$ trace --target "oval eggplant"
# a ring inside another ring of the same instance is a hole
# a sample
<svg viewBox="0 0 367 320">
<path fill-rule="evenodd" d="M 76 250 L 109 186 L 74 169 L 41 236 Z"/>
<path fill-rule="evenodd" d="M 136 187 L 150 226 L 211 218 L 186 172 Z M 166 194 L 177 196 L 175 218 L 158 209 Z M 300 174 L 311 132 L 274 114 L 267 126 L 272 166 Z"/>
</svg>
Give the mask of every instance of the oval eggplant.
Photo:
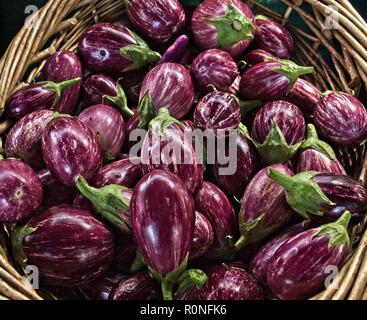
<svg viewBox="0 0 367 320">
<path fill-rule="evenodd" d="M 225 194 L 217 187 L 213 184 L 208 182 L 203 182 L 202 186 L 197 192 L 195 196 L 195 205 L 196 209 L 208 218 L 214 230 L 215 237 L 213 245 L 207 255 L 210 259 L 217 260 L 230 260 L 234 257 L 233 243 L 233 239 L 235 239 L 237 235 L 236 217 L 233 206 Z"/>
<path fill-rule="evenodd" d="M 113 256 L 113 237 L 110 231 L 100 222 L 92 216 L 89 212 L 79 208 L 67 205 L 60 205 L 46 210 L 30 220 L 27 225 L 17 228 L 12 237 L 15 257 L 17 262 L 22 266 L 26 264 L 38 266 L 41 280 L 45 283 L 52 286 L 69 287 L 73 287 L 81 285 L 88 281 L 101 275 L 108 268 Z"/>
<path fill-rule="evenodd" d="M 90 26 L 81 37 L 79 43 L 78 49 L 84 63 L 89 70 L 96 72 L 101 72 L 111 74 L 118 74 L 123 71 L 136 70 L 141 68 L 160 59 L 160 54 L 151 50 L 145 41 L 132 31 L 125 27 L 120 25 L 108 23 L 100 23 Z"/>
<path fill-rule="evenodd" d="M 306 299 L 322 290 L 326 279 L 329 274 L 327 268 L 331 266 L 339 268 L 342 264 L 348 255 L 350 244 L 347 228 L 351 214 L 347 212 L 336 222 L 324 225 L 320 227 L 302 232 L 290 238 L 277 250 L 268 267 L 267 276 L 267 281 L 270 289 L 278 298 L 288 300 L 295 300 Z"/>
<path fill-rule="evenodd" d="M 38 170 L 37 174 L 42 184 L 42 186 L 47 186 L 51 185 L 55 183 L 57 183 L 57 179 L 55 177 L 51 172 L 49 169 L 43 169 L 39 171 Z"/>
<path fill-rule="evenodd" d="M 7 159 L 5 160 L 0 160 L 0 222 L 5 223 L 15 223 L 24 221 L 32 217 L 37 211 L 41 205 L 43 194 L 41 181 L 35 172 L 30 167 L 19 160 L 11 159 Z"/>
<path fill-rule="evenodd" d="M 90 181 L 94 179 L 102 165 L 103 159 L 102 152 L 97 139 L 91 129 L 77 119 L 69 117 L 56 117 L 51 121 L 43 132 L 42 143 L 42 152 L 46 165 L 59 181 L 69 187 L 74 187 L 76 178 L 81 175 Z"/>
<path fill-rule="evenodd" d="M 326 92 L 320 102 L 315 109 L 313 113 L 315 125 L 319 132 L 327 139 L 332 142 L 346 146 L 356 144 L 365 138 L 367 133 L 367 112 L 365 106 L 356 98 L 346 93 L 338 92 Z"/>
<path fill-rule="evenodd" d="M 271 60 L 275 58 L 271 53 L 264 50 L 258 49 L 257 49 L 249 51 L 244 57 L 244 61 L 246 62 L 246 67 L 250 68 L 251 67 L 255 65 L 259 64 L 263 62 Z"/>
<path fill-rule="evenodd" d="M 210 49 L 199 54 L 194 60 L 191 67 L 192 72 L 198 88 L 201 91 L 206 92 L 210 90 L 210 86 L 222 91 L 227 91 L 239 74 L 238 68 L 236 62 L 228 52 L 217 49 Z"/>
<path fill-rule="evenodd" d="M 179 62 L 184 58 L 184 57 L 189 46 L 190 42 L 190 41 L 189 37 L 185 35 L 180 35 L 175 41 L 165 52 L 162 56 L 162 58 L 158 61 L 157 65 L 170 62 L 174 63 L 178 63 L 183 64 Z"/>
<path fill-rule="evenodd" d="M 259 15 L 255 17 L 254 22 L 256 29 L 254 41 L 255 45 L 260 49 L 266 50 L 271 53 L 278 58 L 284 59 L 288 59 L 292 56 L 293 50 L 293 41 L 292 37 L 288 31 L 284 26 L 277 22 L 271 19 L 264 16 Z"/>
<path fill-rule="evenodd" d="M 251 67 L 242 75 L 240 83 L 240 95 L 245 100 L 254 100 L 271 101 L 279 99 L 283 97 L 292 89 L 298 78 L 302 75 L 308 74 L 314 71 L 313 67 L 308 67 L 300 66 L 288 60 L 281 60 L 277 61 L 266 61 Z"/>
<path fill-rule="evenodd" d="M 196 216 L 195 227 L 193 238 L 193 243 L 190 252 L 190 259 L 193 260 L 198 258 L 202 256 L 208 252 L 212 245 L 214 240 L 214 233 L 213 228 L 208 220 L 205 216 L 198 212 L 196 212 Z"/>
<path fill-rule="evenodd" d="M 83 79 L 83 68 L 80 59 L 74 52 L 63 50 L 61 50 L 52 55 L 48 60 L 42 70 L 42 79 L 45 81 L 52 81 L 57 83 L 77 78 Z M 64 90 L 55 109 L 56 112 L 71 114 L 74 110 L 78 102 L 82 84 L 79 82 Z"/>
<path fill-rule="evenodd" d="M 114 97 L 117 95 L 116 82 L 112 77 L 106 75 L 100 74 L 95 74 L 90 76 L 83 82 L 83 86 L 82 88 L 84 100 L 86 100 L 90 105 L 102 104 L 104 100 L 104 96 L 109 96 Z"/>
<path fill-rule="evenodd" d="M 181 119 L 188 114 L 193 104 L 195 94 L 192 79 L 189 71 L 181 65 L 173 63 L 164 63 L 153 68 L 146 76 L 143 82 L 140 93 L 140 102 L 148 92 L 152 100 L 153 108 L 157 114 L 160 108 L 167 108 L 169 111 L 171 116 L 178 119 Z"/>
<path fill-rule="evenodd" d="M 200 48 L 205 50 L 213 48 L 218 48 L 228 51 L 232 56 L 236 57 L 244 52 L 251 43 L 253 39 L 255 29 L 253 23 L 253 14 L 251 10 L 246 4 L 239 0 L 205 0 L 195 10 L 192 17 L 192 29 L 196 43 Z"/>
<path fill-rule="evenodd" d="M 174 35 L 183 29 L 186 20 L 185 11 L 178 0 L 130 0 L 127 5 L 127 11 L 130 21 L 135 29 L 136 30 L 148 39 L 157 43 L 166 43 L 171 40 Z"/>
<path fill-rule="evenodd" d="M 41 170 L 44 166 L 44 161 L 42 155 L 42 134 L 48 122 L 54 114 L 54 112 L 49 110 L 39 110 L 25 116 L 14 125 L 7 136 L 5 147 L 5 152 L 7 157 L 19 158 L 35 170 Z"/>
<path fill-rule="evenodd" d="M 99 104 L 90 107 L 81 112 L 78 119 L 90 128 L 95 134 L 106 159 L 112 160 L 120 153 L 125 139 L 125 123 L 123 118 L 117 110 L 107 105 Z"/>
</svg>

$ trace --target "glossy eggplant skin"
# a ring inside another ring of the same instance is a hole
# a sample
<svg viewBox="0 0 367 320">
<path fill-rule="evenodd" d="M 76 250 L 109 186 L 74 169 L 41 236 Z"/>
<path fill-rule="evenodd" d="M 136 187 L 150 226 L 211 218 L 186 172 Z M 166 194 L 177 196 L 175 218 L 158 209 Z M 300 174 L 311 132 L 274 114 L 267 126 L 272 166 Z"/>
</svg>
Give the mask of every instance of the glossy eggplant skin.
<svg viewBox="0 0 367 320">
<path fill-rule="evenodd" d="M 207 252 L 208 252 L 212 245 L 214 240 L 214 231 L 211 225 L 209 220 L 202 213 L 196 212 L 195 228 L 193 238 L 193 243 L 190 252 L 190 259 L 193 260 L 198 258 L 202 256 Z"/>
<path fill-rule="evenodd" d="M 160 60 L 158 61 L 157 65 L 169 62 L 176 63 L 180 63 L 180 62 L 184 57 L 189 47 L 190 41 L 189 37 L 186 35 L 180 35 L 175 41 L 165 52 L 162 56 Z"/>
<path fill-rule="evenodd" d="M 209 49 L 199 54 L 194 60 L 192 64 L 191 69 L 197 87 L 200 91 L 205 92 L 209 91 L 211 86 L 221 91 L 227 91 L 239 74 L 238 68 L 236 62 L 228 52 L 217 49 Z"/>
<path fill-rule="evenodd" d="M 283 59 L 288 59 L 292 56 L 293 50 L 293 41 L 292 37 L 285 27 L 273 20 L 262 16 L 255 16 L 254 22 L 256 29 L 255 35 L 254 42 L 257 48 L 265 50 L 269 52 L 278 58 Z"/>
<path fill-rule="evenodd" d="M 5 147 L 5 152 L 7 157 L 12 157 L 20 159 L 30 166 L 35 170 L 41 170 L 44 166 L 44 161 L 42 155 L 42 134 L 46 127 L 48 121 L 54 114 L 54 112 L 49 110 L 40 110 L 31 113 L 19 120 L 11 129 L 7 136 Z"/>
<path fill-rule="evenodd" d="M 186 20 L 185 11 L 178 0 L 132 0 L 128 2 L 127 11 L 129 19 L 135 30 L 150 40 L 157 43 L 166 43 L 171 40 L 174 35 L 184 28 Z"/>
<path fill-rule="evenodd" d="M 159 284 L 150 276 L 148 272 L 140 272 L 125 278 L 120 281 L 114 288 L 109 296 L 109 300 L 162 300 Z"/>
<path fill-rule="evenodd" d="M 158 170 L 154 170 L 142 178 L 134 190 L 130 205 L 133 235 L 138 245 L 140 251 L 146 263 L 155 271 L 165 275 L 177 269 L 184 261 L 187 257 L 192 245 L 195 223 L 195 215 L 194 202 L 192 196 L 183 183 L 177 176 L 169 172 Z"/>
<path fill-rule="evenodd" d="M 352 145 L 359 142 L 365 138 L 367 133 L 367 112 L 364 105 L 356 98 L 348 94 L 340 92 L 330 92 L 325 95 L 315 109 L 313 114 L 315 125 L 319 132 L 329 141 L 345 146 Z"/>
<path fill-rule="evenodd" d="M 228 51 L 233 57 L 237 57 L 245 51 L 251 43 L 253 39 L 253 34 L 254 30 L 253 21 L 254 16 L 251 10 L 246 4 L 239 0 L 204 0 L 196 9 L 192 17 L 192 29 L 196 43 L 200 48 L 205 50 L 213 48 L 218 48 Z M 222 18 L 228 14 L 230 10 L 230 4 L 238 14 L 235 20 L 237 20 L 241 22 L 241 28 L 247 29 L 246 30 L 237 41 L 231 41 L 231 43 L 226 43 L 225 38 L 229 39 L 229 34 L 233 35 L 239 30 L 236 30 L 236 21 L 233 21 L 226 26 L 225 27 L 221 26 L 216 27 L 211 20 Z M 240 21 L 246 19 L 246 26 Z"/>
<path fill-rule="evenodd" d="M 202 300 L 262 300 L 264 299 L 262 291 L 260 287 L 253 276 L 243 269 L 236 266 L 217 265 L 210 267 L 207 273 L 209 279 L 201 290 L 200 295 Z"/>
<path fill-rule="evenodd" d="M 154 108 L 157 114 L 160 108 L 167 108 L 169 111 L 171 116 L 177 119 L 181 119 L 188 114 L 193 104 L 195 94 L 193 82 L 189 71 L 181 65 L 174 63 L 164 63 L 153 68 L 146 76 L 143 82 L 140 93 L 140 101 L 148 91 L 152 99 Z"/>
<path fill-rule="evenodd" d="M 196 301 L 201 300 L 200 294 L 200 290 L 198 289 L 194 286 L 180 292 L 176 292 L 174 295 L 174 300 L 189 300 L 193 301 L 194 300 Z"/>
<path fill-rule="evenodd" d="M 125 122 L 121 114 L 113 107 L 103 104 L 97 104 L 86 109 L 79 114 L 78 119 L 90 128 L 95 134 L 100 144 L 100 146 L 104 154 L 106 159 L 114 159 L 121 151 L 125 138 Z"/>
<path fill-rule="evenodd" d="M 106 75 L 100 74 L 95 74 L 88 77 L 83 83 L 82 91 L 84 99 L 91 105 L 102 104 L 103 102 L 103 96 L 110 96 L 114 97 L 117 95 L 116 82 L 112 77 Z"/>
<path fill-rule="evenodd" d="M 34 232 L 24 238 L 22 243 L 24 252 L 26 256 L 28 264 L 37 266 L 39 268 L 41 281 L 49 285 L 65 287 L 73 287 L 81 285 L 86 282 L 101 275 L 108 268 L 113 256 L 113 236 L 106 226 L 93 217 L 88 211 L 75 207 L 67 205 L 60 205 L 46 210 L 35 217 L 28 222 L 27 227 L 36 228 Z"/>
<path fill-rule="evenodd" d="M 11 159 L 4 160 L 0 160 L 0 200 L 1 204 L 0 209 L 0 222 L 5 223 L 15 223 L 24 221 L 32 217 L 38 210 L 42 202 L 43 194 L 41 181 L 37 175 L 30 167 L 19 160 Z"/>
<path fill-rule="evenodd" d="M 274 55 L 267 51 L 259 49 L 254 49 L 245 54 L 244 59 L 246 63 L 246 67 L 250 68 L 251 67 L 255 65 L 259 64 L 273 58 L 275 58 Z"/>
<path fill-rule="evenodd" d="M 90 181 L 94 179 L 102 165 L 103 160 L 102 153 L 99 143 L 92 130 L 80 121 L 74 118 L 68 117 L 56 117 L 50 122 L 43 133 L 42 142 L 42 151 L 45 162 L 47 166 L 57 179 L 66 186 L 73 187 L 78 176 L 83 176 L 86 180 Z"/>
<path fill-rule="evenodd" d="M 42 79 L 45 81 L 51 81 L 58 83 L 77 78 L 83 78 L 83 68 L 79 57 L 73 52 L 64 50 L 60 50 L 51 56 L 42 70 Z M 78 102 L 80 94 L 82 83 L 79 82 L 64 90 L 55 109 L 56 112 L 71 114 L 74 110 Z"/>
<path fill-rule="evenodd" d="M 233 206 L 232 205 L 225 193 L 212 183 L 204 181 L 201 187 L 197 192 L 194 199 L 195 201 L 195 209 L 208 218 L 214 230 L 215 237 L 213 245 L 207 255 L 210 259 L 217 260 L 229 260 L 233 258 L 233 254 L 231 244 L 232 244 L 231 239 L 235 239 L 237 235 L 237 221 Z"/>
</svg>

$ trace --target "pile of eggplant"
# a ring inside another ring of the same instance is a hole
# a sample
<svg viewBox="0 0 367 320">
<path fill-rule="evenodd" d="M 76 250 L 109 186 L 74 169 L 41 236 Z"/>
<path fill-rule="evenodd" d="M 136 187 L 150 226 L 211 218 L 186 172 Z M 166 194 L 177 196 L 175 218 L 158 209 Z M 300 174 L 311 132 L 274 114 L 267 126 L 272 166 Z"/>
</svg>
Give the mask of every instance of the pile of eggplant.
<svg viewBox="0 0 367 320">
<path fill-rule="evenodd" d="M 5 116 L 13 120 L 14 125 L 7 133 L 6 142 L 0 162 L 0 221 L 10 233 L 13 258 L 19 267 L 36 266 L 39 270 L 41 288 L 56 293 L 58 297 L 96 300 L 231 300 L 306 299 L 323 290 L 331 267 L 340 270 L 351 251 L 350 230 L 365 216 L 367 193 L 363 185 L 349 176 L 332 148 L 351 146 L 363 142 L 367 135 L 367 111 L 356 97 L 343 92 L 322 92 L 311 82 L 313 67 L 299 65 L 292 61 L 294 44 L 290 33 L 279 23 L 265 16 L 255 16 L 249 7 L 241 0 L 205 0 L 195 7 L 183 7 L 178 0 L 128 0 L 126 4 L 128 18 L 114 23 L 99 23 L 91 26 L 81 35 L 77 52 L 58 51 L 49 58 L 37 82 L 21 88 L 7 100 Z M 236 168 L 234 175 L 221 175 L 222 164 L 200 161 L 196 144 L 184 140 L 185 131 L 211 130 L 218 135 L 235 130 Z M 174 162 L 175 154 L 162 152 L 169 140 L 179 144 L 190 158 L 188 163 Z M 133 138 L 136 130 L 145 130 L 137 155 L 131 156 L 137 142 Z M 152 157 L 159 152 L 159 162 Z"/>
</svg>

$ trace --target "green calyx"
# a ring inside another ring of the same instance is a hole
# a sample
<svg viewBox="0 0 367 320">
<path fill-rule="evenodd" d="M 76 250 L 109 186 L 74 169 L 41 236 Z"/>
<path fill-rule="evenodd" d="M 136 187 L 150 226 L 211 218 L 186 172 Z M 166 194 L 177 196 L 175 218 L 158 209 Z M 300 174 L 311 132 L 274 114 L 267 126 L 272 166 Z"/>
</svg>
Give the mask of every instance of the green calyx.
<svg viewBox="0 0 367 320">
<path fill-rule="evenodd" d="M 138 128 L 143 129 L 148 129 L 149 124 L 151 120 L 152 120 L 156 117 L 156 113 L 153 105 L 152 98 L 148 91 L 147 91 L 142 98 L 139 103 L 138 107 L 139 121 Z"/>
<path fill-rule="evenodd" d="M 281 66 L 273 68 L 272 71 L 282 74 L 289 79 L 290 83 L 290 87 L 289 90 L 291 90 L 298 79 L 301 75 L 309 74 L 314 72 L 314 67 L 300 66 L 293 62 L 289 60 L 278 60 L 278 61 L 281 65 Z"/>
<path fill-rule="evenodd" d="M 13 254 L 15 261 L 20 267 L 24 269 L 26 266 L 27 262 L 27 258 L 23 249 L 23 242 L 24 238 L 33 233 L 38 229 L 36 228 L 29 227 L 26 225 L 22 226 L 19 226 L 14 229 L 11 234 L 11 245 Z"/>
<path fill-rule="evenodd" d="M 263 102 L 259 100 L 251 100 L 245 101 L 238 99 L 238 100 L 240 107 L 242 117 L 246 116 L 249 112 L 263 105 Z"/>
<path fill-rule="evenodd" d="M 149 125 L 149 129 L 153 130 L 154 131 L 159 131 L 163 132 L 171 125 L 175 124 L 179 126 L 184 130 L 185 128 L 180 121 L 170 116 L 169 111 L 169 110 L 165 108 L 161 108 L 158 113 L 158 114 L 154 119 L 150 121 Z"/>
<path fill-rule="evenodd" d="M 238 127 L 237 130 L 242 134 L 248 139 L 251 141 L 252 141 L 252 139 L 248 130 L 246 126 L 241 122 Z"/>
<path fill-rule="evenodd" d="M 321 99 L 322 99 L 328 96 L 330 94 L 334 92 L 332 91 L 328 90 L 320 94 Z"/>
<path fill-rule="evenodd" d="M 137 70 L 140 69 L 146 65 L 157 61 L 162 57 L 158 52 L 151 50 L 146 42 L 134 32 L 128 29 L 129 32 L 138 44 L 134 45 L 129 45 L 125 47 L 120 49 L 120 54 L 124 57 L 132 61 L 133 62 L 130 66 L 126 67 L 123 71 Z"/>
<path fill-rule="evenodd" d="M 0 161 L 3 160 L 4 160 L 4 155 L 2 154 L 0 154 Z"/>
<path fill-rule="evenodd" d="M 138 251 L 137 249 L 135 258 L 130 268 L 129 272 L 132 274 L 133 274 L 140 271 L 146 267 L 146 263 L 142 255 L 139 250 Z"/>
<path fill-rule="evenodd" d="M 279 163 L 284 163 L 290 159 L 295 155 L 302 143 L 302 141 L 294 145 L 289 146 L 285 138 L 283 133 L 280 129 L 275 121 L 272 121 L 271 127 L 269 133 L 266 138 L 263 144 L 260 144 L 254 141 L 256 147 L 263 160 L 269 165 Z"/>
<path fill-rule="evenodd" d="M 199 269 L 189 269 L 184 272 L 180 277 L 178 281 L 179 286 L 176 292 L 177 293 L 181 293 L 193 287 L 196 287 L 199 291 L 204 286 L 208 279 L 207 275 L 201 270 Z"/>
<path fill-rule="evenodd" d="M 308 171 L 302 172 L 294 176 L 289 176 L 278 171 L 272 168 L 269 168 L 267 173 L 269 177 L 280 185 L 285 189 L 287 202 L 290 207 L 304 218 L 309 219 L 309 214 L 323 216 L 323 206 L 331 206 L 335 205 L 322 191 L 320 188 L 312 179 L 318 172 Z"/>
<path fill-rule="evenodd" d="M 208 19 L 211 24 L 216 27 L 217 31 L 217 48 L 228 48 L 244 40 L 253 38 L 255 29 L 253 25 L 241 11 L 231 2 L 229 2 L 227 12 L 224 16 L 212 19 Z"/>
<path fill-rule="evenodd" d="M 331 160 L 336 160 L 336 156 L 335 153 L 332 148 L 329 144 L 319 139 L 315 126 L 311 124 L 308 124 L 307 129 L 307 138 L 302 144 L 300 147 L 300 150 L 313 149 L 318 151 L 325 155 Z"/>
<path fill-rule="evenodd" d="M 61 97 L 62 91 L 72 86 L 81 81 L 81 78 L 79 77 L 77 78 L 76 78 L 59 83 L 51 82 L 53 81 L 48 81 L 44 82 L 43 88 L 47 90 L 53 91 L 55 93 L 56 97 L 53 107 L 57 104 Z"/>
<path fill-rule="evenodd" d="M 345 211 L 339 219 L 335 222 L 329 223 L 322 226 L 318 228 L 318 232 L 313 237 L 320 237 L 326 235 L 330 235 L 329 246 L 332 247 L 341 245 L 345 245 L 350 248 L 350 240 L 349 235 L 347 229 L 351 218 L 351 214 L 349 211 Z"/>
<path fill-rule="evenodd" d="M 125 92 L 119 83 L 118 82 L 116 87 L 117 93 L 117 95 L 113 97 L 114 96 L 109 96 L 107 95 L 103 96 L 103 103 L 107 103 L 109 105 L 115 106 L 119 108 L 121 112 L 125 117 L 129 118 L 134 115 L 133 111 L 128 107 L 128 104 Z"/>
<path fill-rule="evenodd" d="M 122 186 L 116 185 L 109 185 L 98 189 L 90 186 L 87 182 L 83 177 L 79 176 L 76 181 L 76 186 L 80 193 L 91 202 L 93 206 L 97 213 L 101 215 L 104 219 L 125 233 L 130 233 L 130 228 L 124 220 L 119 213 L 122 210 L 129 211 L 130 201 L 122 196 L 122 192 L 128 188 Z"/>
<path fill-rule="evenodd" d="M 269 18 L 265 16 L 261 15 L 256 15 L 254 18 L 255 22 L 257 20 L 269 20 Z"/>
</svg>

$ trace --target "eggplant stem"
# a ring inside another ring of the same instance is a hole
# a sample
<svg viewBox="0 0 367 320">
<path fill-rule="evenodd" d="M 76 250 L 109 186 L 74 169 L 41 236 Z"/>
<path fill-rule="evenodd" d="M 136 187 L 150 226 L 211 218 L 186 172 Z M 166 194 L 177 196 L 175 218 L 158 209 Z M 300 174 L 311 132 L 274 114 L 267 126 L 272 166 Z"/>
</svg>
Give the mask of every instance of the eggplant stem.
<svg viewBox="0 0 367 320">
<path fill-rule="evenodd" d="M 163 299 L 166 300 L 173 300 L 173 296 L 172 292 L 173 288 L 173 283 L 172 283 L 169 281 L 163 280 L 161 284 Z"/>
</svg>

